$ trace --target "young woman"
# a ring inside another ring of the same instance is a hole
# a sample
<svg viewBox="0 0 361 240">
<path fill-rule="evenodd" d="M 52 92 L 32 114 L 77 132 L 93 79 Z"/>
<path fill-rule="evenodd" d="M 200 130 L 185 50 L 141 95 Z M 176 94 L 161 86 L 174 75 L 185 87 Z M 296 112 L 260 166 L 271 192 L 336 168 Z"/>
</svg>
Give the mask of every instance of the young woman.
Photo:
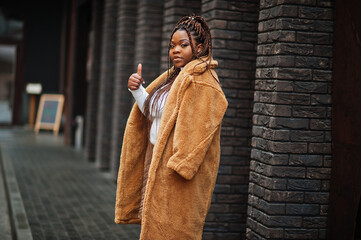
<svg viewBox="0 0 361 240">
<path fill-rule="evenodd" d="M 140 239 L 162 240 L 179 239 L 201 239 L 204 222 L 209 208 L 219 166 L 220 152 L 220 139 L 221 123 L 227 107 L 227 102 L 214 69 L 218 63 L 211 57 L 211 37 L 209 29 L 204 19 L 199 16 L 186 16 L 179 21 L 172 32 L 169 45 L 169 58 L 173 65 L 170 69 L 158 77 L 145 90 L 142 85 L 144 81 L 141 75 L 141 65 L 138 66 L 138 71 L 129 77 L 128 86 L 136 101 L 128 120 L 124 136 L 119 170 L 115 211 L 115 222 L 122 224 L 142 224 Z"/>
</svg>

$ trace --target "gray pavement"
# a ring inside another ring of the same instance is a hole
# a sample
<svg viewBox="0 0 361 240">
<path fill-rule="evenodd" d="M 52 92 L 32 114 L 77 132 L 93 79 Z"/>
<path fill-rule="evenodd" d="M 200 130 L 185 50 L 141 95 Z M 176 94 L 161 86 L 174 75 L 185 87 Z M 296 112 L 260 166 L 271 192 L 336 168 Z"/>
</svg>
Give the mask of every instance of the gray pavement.
<svg viewBox="0 0 361 240">
<path fill-rule="evenodd" d="M 71 148 L 63 145 L 63 138 L 44 131 L 37 135 L 30 130 L 22 128 L 0 129 L 0 202 L 8 201 L 10 204 L 1 204 L 0 211 L 0 230 L 4 235 L 0 235 L 1 239 L 6 239 L 11 235 L 14 240 L 14 235 L 19 239 L 88 239 L 115 239 L 134 240 L 139 238 L 140 226 L 136 225 L 118 225 L 113 222 L 116 184 L 111 180 L 109 173 L 102 172 L 95 168 L 94 164 L 85 160 L 82 153 Z"/>
</svg>

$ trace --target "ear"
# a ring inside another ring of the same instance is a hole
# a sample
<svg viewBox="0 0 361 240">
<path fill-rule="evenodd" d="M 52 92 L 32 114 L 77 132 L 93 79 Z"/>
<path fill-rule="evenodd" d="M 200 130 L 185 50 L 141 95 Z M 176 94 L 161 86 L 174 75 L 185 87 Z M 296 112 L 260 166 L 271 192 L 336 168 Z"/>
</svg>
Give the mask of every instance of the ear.
<svg viewBox="0 0 361 240">
<path fill-rule="evenodd" d="M 199 54 L 202 50 L 203 46 L 204 45 L 200 43 L 200 44 L 197 45 L 196 50 L 197 54 Z"/>
</svg>

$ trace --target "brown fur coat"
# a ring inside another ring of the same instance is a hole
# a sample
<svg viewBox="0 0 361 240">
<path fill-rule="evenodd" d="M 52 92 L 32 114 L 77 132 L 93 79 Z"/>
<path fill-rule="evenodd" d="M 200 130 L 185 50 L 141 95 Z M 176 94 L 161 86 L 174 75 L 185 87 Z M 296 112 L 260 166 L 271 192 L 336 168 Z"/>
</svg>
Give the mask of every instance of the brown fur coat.
<svg viewBox="0 0 361 240">
<path fill-rule="evenodd" d="M 160 126 L 153 152 L 145 194 L 142 219 L 138 217 L 140 203 L 145 154 L 147 146 L 145 120 L 143 115 L 135 103 L 128 120 L 124 136 L 117 185 L 117 192 L 115 211 L 115 222 L 122 224 L 142 224 L 140 240 L 201 239 L 204 222 L 209 208 L 218 170 L 220 155 L 220 135 L 221 123 L 227 107 L 227 101 L 219 84 L 206 69 L 206 64 L 198 60 L 194 60 L 186 65 L 175 80 L 170 91 L 164 108 Z M 167 77 L 166 71 L 149 85 L 148 92 Z M 216 78 L 217 76 L 213 69 L 218 65 L 213 59 L 211 63 L 212 73 Z"/>
</svg>

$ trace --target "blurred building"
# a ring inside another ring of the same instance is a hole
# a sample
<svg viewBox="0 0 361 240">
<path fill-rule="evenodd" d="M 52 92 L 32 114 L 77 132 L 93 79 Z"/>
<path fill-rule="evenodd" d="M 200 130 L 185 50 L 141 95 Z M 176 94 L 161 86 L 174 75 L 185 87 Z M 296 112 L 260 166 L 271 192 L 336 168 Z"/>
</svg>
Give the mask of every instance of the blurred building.
<svg viewBox="0 0 361 240">
<path fill-rule="evenodd" d="M 361 86 L 359 65 L 361 58 L 361 3 L 356 0 L 243 0 L 239 1 L 199 0 L 180 1 L 170 0 L 99 0 L 29 1 L 14 0 L 0 2 L 0 101 L 9 101 L 12 125 L 27 123 L 27 96 L 24 91 L 25 83 L 40 82 L 46 93 L 62 93 L 66 98 L 63 129 L 66 143 L 73 144 L 76 115 L 85 118 L 85 155 L 100 168 L 109 170 L 116 179 L 123 132 L 133 100 L 127 89 L 128 76 L 135 71 L 138 63 L 143 63 L 143 77 L 148 83 L 168 67 L 167 46 L 173 25 L 184 15 L 194 13 L 203 15 L 209 24 L 213 39 L 213 56 L 219 62 L 218 74 L 230 105 L 223 122 L 221 164 L 211 207 L 204 229 L 204 239 L 361 239 L 361 211 L 360 207 L 361 185 L 361 127 Z"/>
</svg>

